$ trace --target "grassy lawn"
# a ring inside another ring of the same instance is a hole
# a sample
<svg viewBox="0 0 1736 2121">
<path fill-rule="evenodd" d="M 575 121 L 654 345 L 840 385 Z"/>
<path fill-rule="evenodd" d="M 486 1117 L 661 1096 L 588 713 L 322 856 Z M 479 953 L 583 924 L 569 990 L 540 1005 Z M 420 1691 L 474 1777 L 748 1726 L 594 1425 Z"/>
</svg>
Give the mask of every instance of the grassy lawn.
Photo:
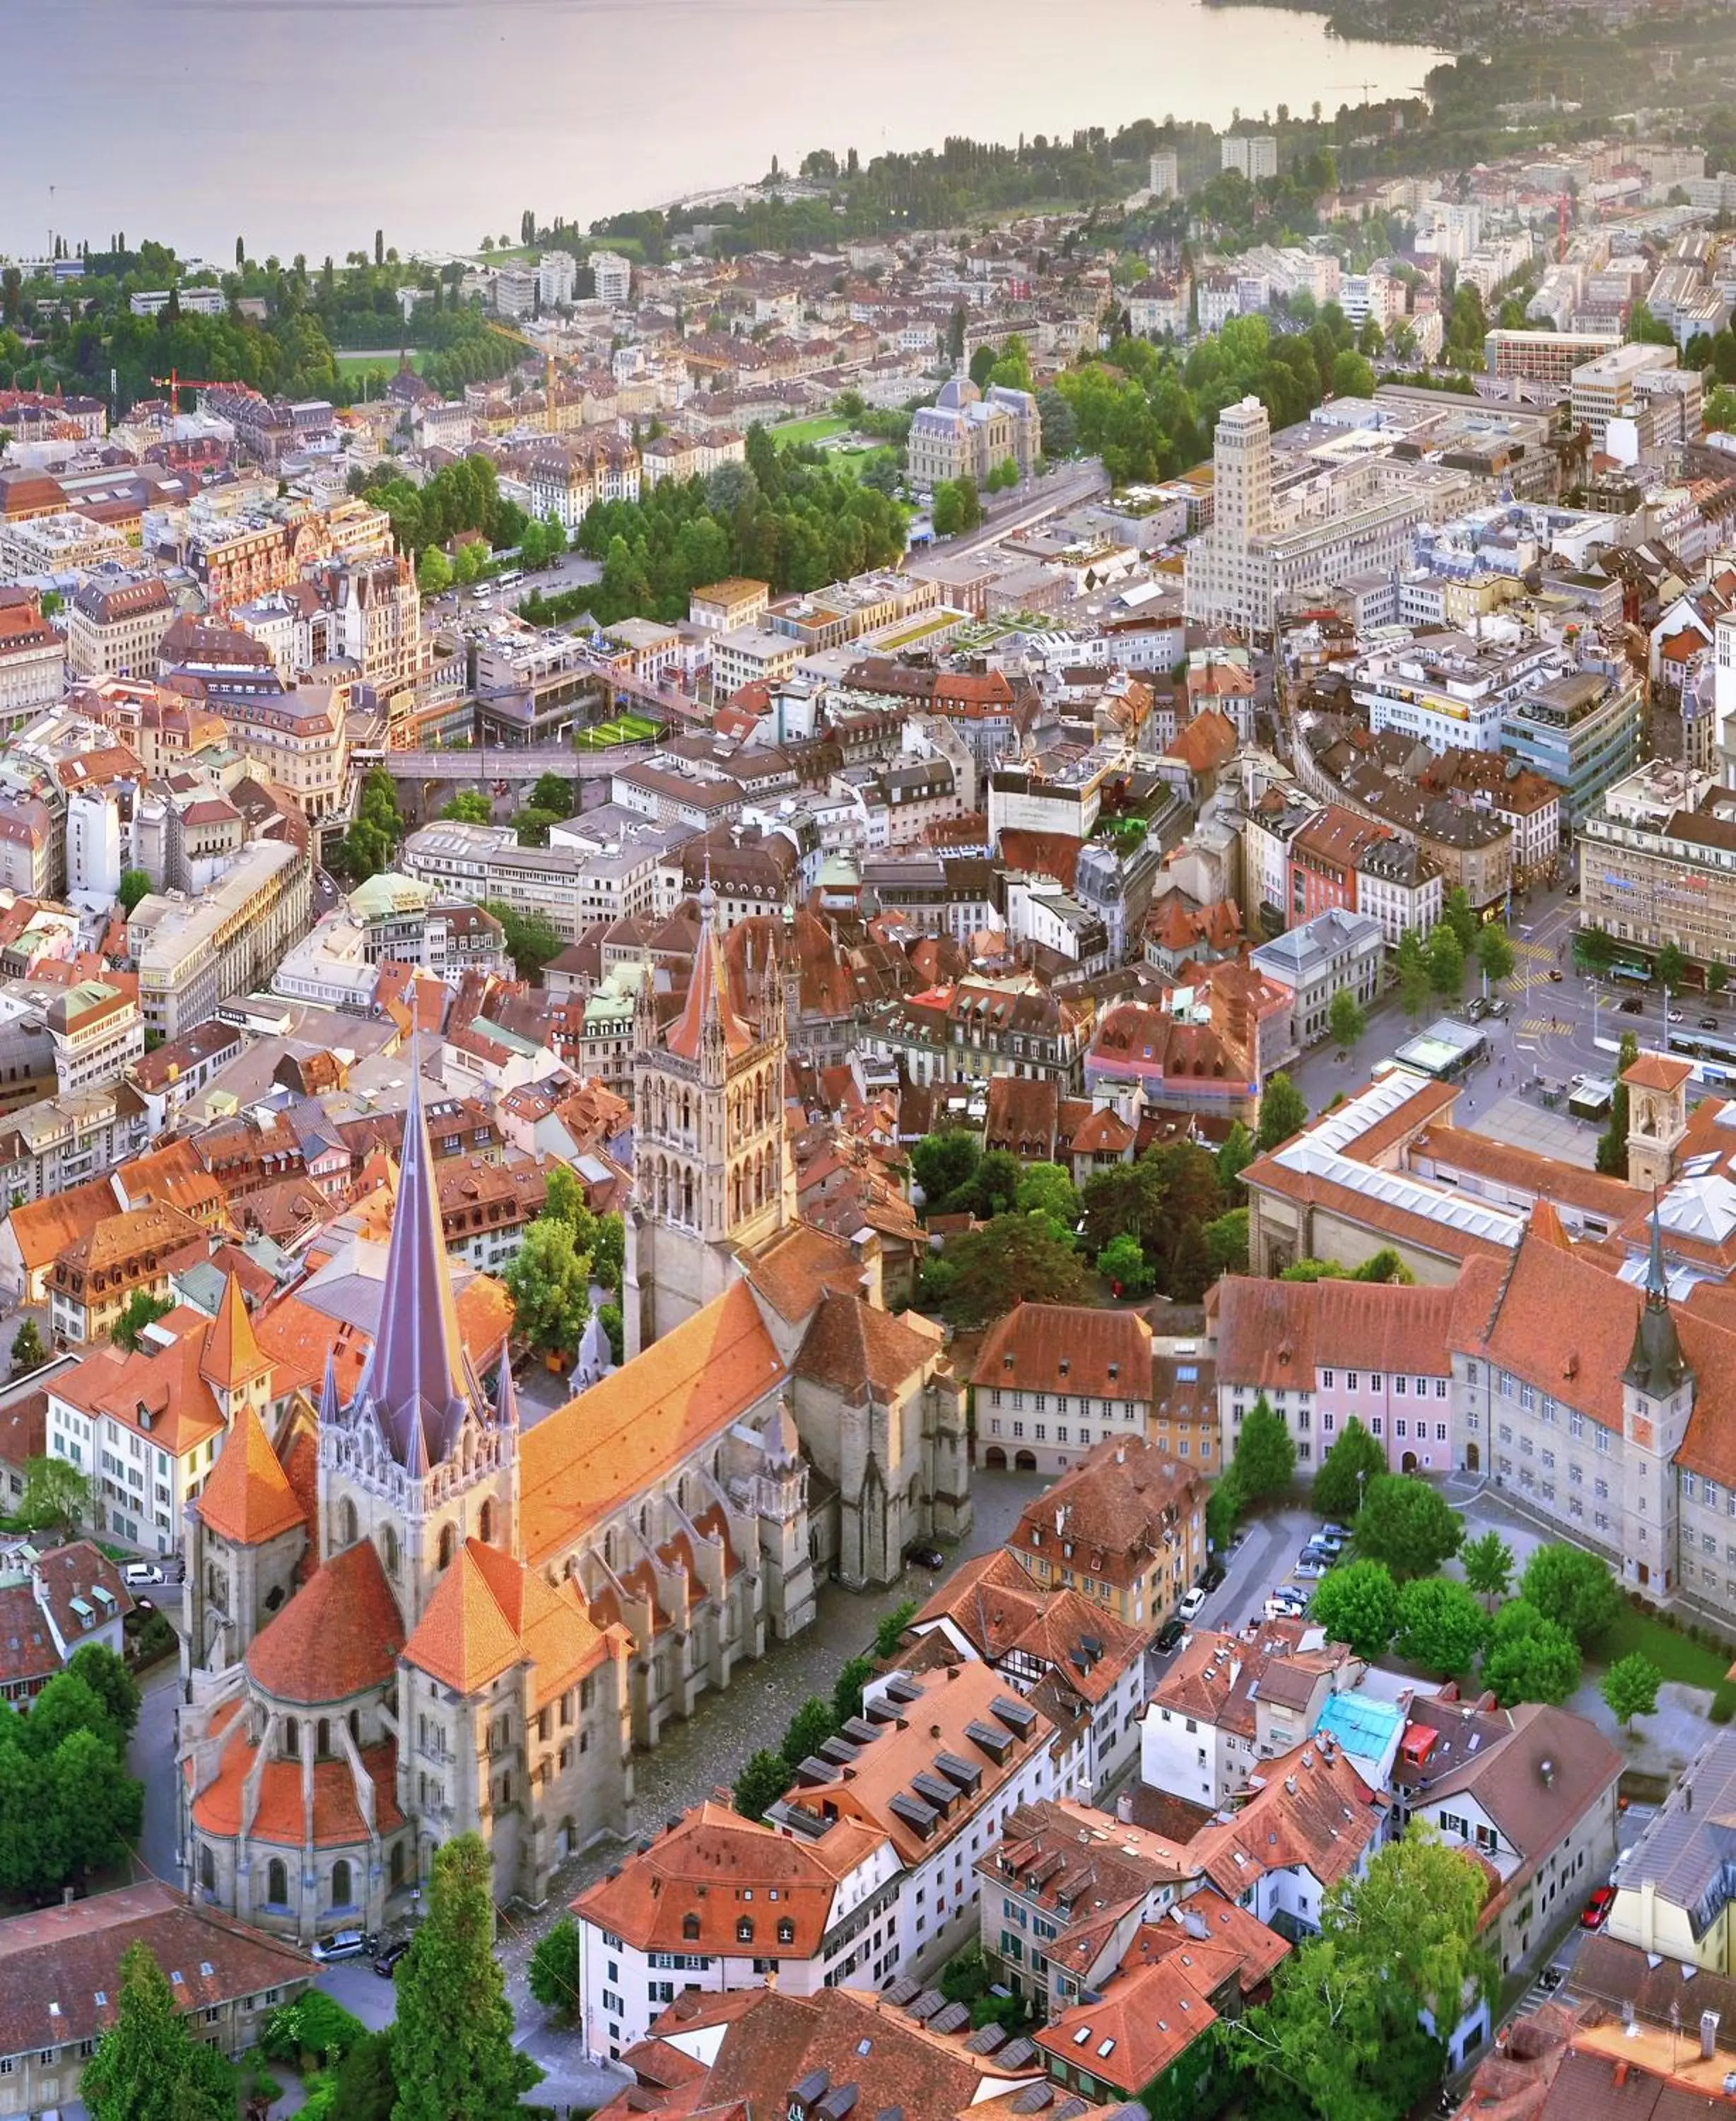
<svg viewBox="0 0 1736 2121">
<path fill-rule="evenodd" d="M 398 364 L 396 354 L 382 359 L 379 356 L 336 352 L 334 355 L 334 363 L 340 374 L 354 374 L 370 370 L 384 370 L 394 372 Z M 424 356 L 420 350 L 410 349 L 407 357 L 412 368 L 419 368 Z"/>
<path fill-rule="evenodd" d="M 775 426 L 768 431 L 776 441 L 791 445 L 817 443 L 847 431 L 848 422 L 839 417 L 819 416 Z"/>
<path fill-rule="evenodd" d="M 1622 1617 L 1601 1650 L 1598 1662 L 1603 1667 L 1637 1650 L 1647 1657 L 1666 1680 L 1713 1690 L 1719 1686 L 1729 1666 L 1730 1658 L 1716 1648 L 1693 1642 L 1654 1618 L 1647 1617 L 1624 1603 Z"/>
</svg>

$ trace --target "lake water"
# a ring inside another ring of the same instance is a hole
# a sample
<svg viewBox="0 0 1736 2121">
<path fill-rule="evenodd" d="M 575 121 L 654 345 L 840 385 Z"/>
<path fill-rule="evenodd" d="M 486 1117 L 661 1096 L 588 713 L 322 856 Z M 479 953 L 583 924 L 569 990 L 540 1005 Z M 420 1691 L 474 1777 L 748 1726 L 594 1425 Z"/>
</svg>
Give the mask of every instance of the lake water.
<svg viewBox="0 0 1736 2121">
<path fill-rule="evenodd" d="M 523 209 L 578 221 L 764 175 L 775 153 L 790 169 L 812 147 L 917 150 L 960 133 L 994 141 L 1171 115 L 1227 125 L 1233 113 L 1344 104 L 1416 89 L 1434 58 L 1419 49 L 1333 40 L 1321 18 L 1276 10 L 1208 12 L 1189 0 L 57 0 L 0 8 L 0 251 L 40 253 L 50 231 L 101 248 L 116 230 L 226 261 L 240 235 L 254 256 L 370 249 L 376 226 L 400 249 L 474 246 L 485 232 L 517 234 Z"/>
</svg>

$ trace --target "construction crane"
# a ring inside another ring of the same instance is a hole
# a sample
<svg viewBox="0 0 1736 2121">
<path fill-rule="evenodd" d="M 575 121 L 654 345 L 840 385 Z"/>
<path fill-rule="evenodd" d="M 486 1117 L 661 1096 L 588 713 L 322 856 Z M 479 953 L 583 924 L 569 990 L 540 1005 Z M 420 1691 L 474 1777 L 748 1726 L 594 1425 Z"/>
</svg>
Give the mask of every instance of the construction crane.
<svg viewBox="0 0 1736 2121">
<path fill-rule="evenodd" d="M 168 376 L 152 375 L 150 379 L 152 385 L 169 389 L 171 413 L 179 413 L 178 392 L 184 388 L 198 389 L 228 387 L 226 384 L 216 380 L 180 377 L 177 369 L 173 366 Z"/>
<path fill-rule="evenodd" d="M 1567 254 L 1570 204 L 1567 195 L 1564 193 L 1557 197 L 1557 263 L 1564 262 Z"/>
<path fill-rule="evenodd" d="M 556 399 L 556 361 L 554 351 L 513 327 L 496 319 L 489 319 L 489 329 L 543 357 L 545 371 L 545 429 L 552 436 L 558 431 Z"/>
</svg>

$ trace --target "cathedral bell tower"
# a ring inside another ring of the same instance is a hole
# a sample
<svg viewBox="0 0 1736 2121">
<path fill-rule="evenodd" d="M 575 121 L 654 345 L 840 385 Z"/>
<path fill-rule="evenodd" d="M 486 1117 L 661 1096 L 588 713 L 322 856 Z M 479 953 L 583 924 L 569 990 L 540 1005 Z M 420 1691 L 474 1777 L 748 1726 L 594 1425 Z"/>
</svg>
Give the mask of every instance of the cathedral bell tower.
<svg viewBox="0 0 1736 2121">
<path fill-rule="evenodd" d="M 733 1276 L 736 1251 L 766 1242 L 787 1220 L 784 1107 L 785 1042 L 781 973 L 775 948 L 766 977 L 761 1025 L 753 1028 L 731 1000 L 714 889 L 708 874 L 699 898 L 700 933 L 690 984 L 681 1013 L 665 1031 L 658 1028 L 648 981 L 635 1016 L 635 1199 L 627 1218 L 623 1305 L 626 1353 L 629 1359 L 722 1294 Z"/>
</svg>

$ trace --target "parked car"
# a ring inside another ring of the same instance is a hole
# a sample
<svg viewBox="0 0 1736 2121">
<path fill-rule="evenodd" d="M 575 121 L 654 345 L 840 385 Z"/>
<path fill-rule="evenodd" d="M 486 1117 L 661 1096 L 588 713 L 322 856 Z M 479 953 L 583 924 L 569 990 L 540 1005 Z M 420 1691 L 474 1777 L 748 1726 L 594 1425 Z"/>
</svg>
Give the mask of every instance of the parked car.
<svg viewBox="0 0 1736 2121">
<path fill-rule="evenodd" d="M 1226 1571 L 1221 1562 L 1214 1560 L 1209 1562 L 1198 1579 L 1200 1587 L 1208 1593 L 1220 1587 L 1226 1578 Z"/>
<path fill-rule="evenodd" d="M 1316 1538 L 1323 1536 L 1337 1539 L 1342 1542 L 1347 1542 L 1352 1536 L 1350 1528 L 1333 1521 L 1326 1521 L 1322 1523 Z"/>
<path fill-rule="evenodd" d="M 1599 1930 L 1608 1921 L 1616 1895 L 1616 1888 L 1608 1884 L 1594 1888 L 1580 1914 L 1580 1927 L 1588 1930 Z"/>
<path fill-rule="evenodd" d="M 1153 1647 L 1158 1653 L 1164 1654 L 1173 1649 L 1179 1643 L 1185 1631 L 1185 1623 L 1179 1615 L 1172 1615 L 1166 1621 L 1156 1637 Z"/>
<path fill-rule="evenodd" d="M 364 1932 L 351 1929 L 340 1931 L 324 1939 L 316 1941 L 311 1947 L 311 1955 L 319 1963 L 328 1964 L 365 1956 L 371 1948 L 372 1940 Z"/>
<path fill-rule="evenodd" d="M 1504 999 L 1495 999 L 1487 1005 L 1487 1014 L 1490 1017 L 1498 1020 L 1505 1019 L 1510 1014 L 1510 1004 Z"/>
<path fill-rule="evenodd" d="M 1335 1533 L 1323 1531 L 1312 1536 L 1307 1544 L 1310 1548 L 1324 1553 L 1335 1559 L 1343 1552 L 1347 1542 L 1344 1537 Z"/>
<path fill-rule="evenodd" d="M 1299 1578 L 1309 1580 L 1316 1580 L 1326 1573 L 1330 1565 L 1329 1558 L 1318 1551 L 1305 1549 L 1295 1565 L 1294 1573 Z"/>
<path fill-rule="evenodd" d="M 942 1550 L 932 1544 L 918 1541 L 909 1545 L 904 1551 L 904 1559 L 907 1565 L 932 1572 L 938 1572 L 944 1569 L 947 1559 Z"/>
<path fill-rule="evenodd" d="M 1266 1620 L 1296 1619 L 1306 1611 L 1305 1600 L 1299 1596 L 1282 1596 L 1274 1593 L 1264 1601 L 1264 1611 Z"/>
<path fill-rule="evenodd" d="M 167 1578 L 164 1568 L 157 1564 L 142 1562 L 125 1564 L 123 1571 L 123 1583 L 130 1587 L 165 1584 Z"/>
<path fill-rule="evenodd" d="M 1190 1620 L 1196 1617 L 1203 1607 L 1208 1594 L 1203 1586 L 1196 1584 L 1187 1592 L 1180 1602 L 1177 1611 L 1183 1620 Z"/>
<path fill-rule="evenodd" d="M 387 1979 L 391 1978 L 397 1965 L 409 1951 L 411 1939 L 401 1937 L 387 1942 L 376 1954 L 373 1961 L 373 1969 L 376 1974 Z"/>
</svg>

